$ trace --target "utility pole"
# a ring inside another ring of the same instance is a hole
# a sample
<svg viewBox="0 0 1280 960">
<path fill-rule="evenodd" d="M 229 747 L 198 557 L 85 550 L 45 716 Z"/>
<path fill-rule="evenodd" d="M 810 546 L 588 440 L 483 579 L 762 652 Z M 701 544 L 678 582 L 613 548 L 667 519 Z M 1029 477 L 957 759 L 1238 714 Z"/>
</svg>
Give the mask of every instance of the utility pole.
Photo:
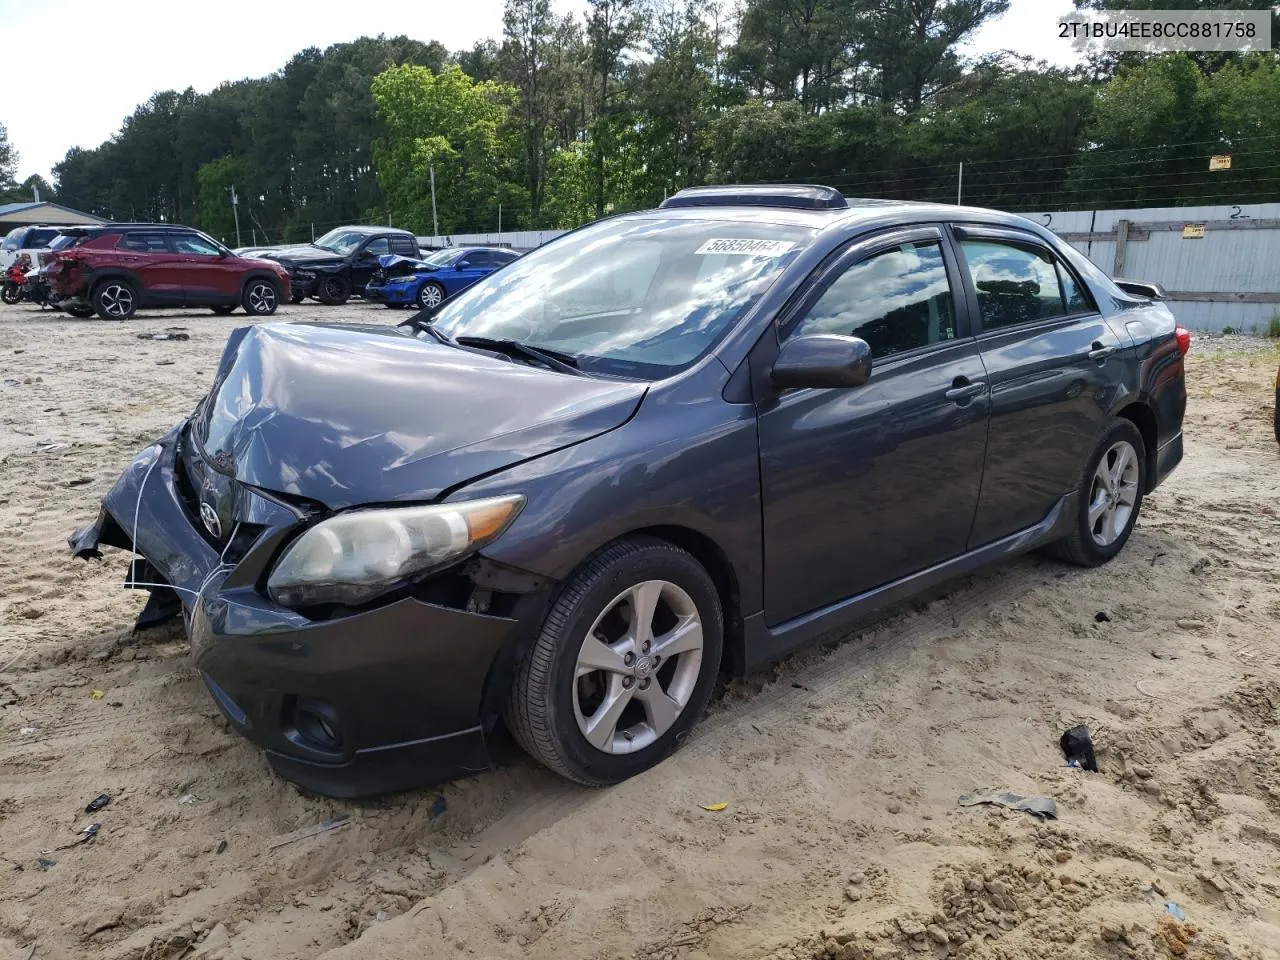
<svg viewBox="0 0 1280 960">
<path fill-rule="evenodd" d="M 502 205 L 503 204 L 499 203 L 498 208 L 498 227 L 499 241 L 501 241 L 502 227 Z"/>
<path fill-rule="evenodd" d="M 962 200 L 963 168 L 963 163 L 962 160 L 959 164 L 957 187 L 957 199 L 956 204 L 961 206 Z"/>
<path fill-rule="evenodd" d="M 439 233 L 437 213 L 435 188 L 434 165 L 429 165 L 432 202 L 433 222 L 433 230 L 436 240 L 439 241 Z"/>
<path fill-rule="evenodd" d="M 234 185 L 228 187 L 235 220 L 236 237 L 237 247 L 242 246 L 240 228 L 238 217 L 238 197 Z"/>
</svg>

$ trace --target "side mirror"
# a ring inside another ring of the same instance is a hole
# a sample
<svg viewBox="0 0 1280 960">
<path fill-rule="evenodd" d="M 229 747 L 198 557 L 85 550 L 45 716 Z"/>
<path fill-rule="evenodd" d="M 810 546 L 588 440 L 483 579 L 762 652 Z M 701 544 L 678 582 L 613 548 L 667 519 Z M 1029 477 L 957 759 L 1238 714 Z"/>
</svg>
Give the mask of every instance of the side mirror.
<svg viewBox="0 0 1280 960">
<path fill-rule="evenodd" d="M 798 337 L 783 344 L 772 369 L 772 381 L 778 388 L 848 388 L 861 386 L 869 379 L 872 369 L 871 347 L 863 340 L 852 336 L 822 334 Z"/>
<path fill-rule="evenodd" d="M 461 271 L 465 269 L 468 269 L 470 265 L 462 262 L 458 262 L 455 266 L 455 271 Z"/>
<path fill-rule="evenodd" d="M 1159 284 L 1152 282 L 1136 281 L 1121 279 L 1114 279 L 1115 283 L 1123 292 L 1153 300 L 1162 300 L 1168 298 L 1165 292 Z"/>
</svg>

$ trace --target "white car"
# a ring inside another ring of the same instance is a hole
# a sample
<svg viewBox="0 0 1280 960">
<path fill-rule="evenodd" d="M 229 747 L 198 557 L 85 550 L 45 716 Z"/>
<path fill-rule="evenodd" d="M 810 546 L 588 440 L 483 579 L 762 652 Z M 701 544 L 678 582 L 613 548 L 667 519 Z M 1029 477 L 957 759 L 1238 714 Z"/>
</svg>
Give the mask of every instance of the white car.
<svg viewBox="0 0 1280 960">
<path fill-rule="evenodd" d="M 8 233 L 0 243 L 0 273 L 7 269 L 22 253 L 30 254 L 33 265 L 38 267 L 49 255 L 52 242 L 61 234 L 61 228 L 52 226 L 38 225 L 16 227 Z"/>
</svg>

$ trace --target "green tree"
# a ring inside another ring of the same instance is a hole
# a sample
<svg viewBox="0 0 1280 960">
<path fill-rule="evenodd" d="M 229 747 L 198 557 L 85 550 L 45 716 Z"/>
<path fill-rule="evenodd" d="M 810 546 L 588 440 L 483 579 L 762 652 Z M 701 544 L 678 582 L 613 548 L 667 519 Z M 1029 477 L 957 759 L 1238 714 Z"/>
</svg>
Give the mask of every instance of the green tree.
<svg viewBox="0 0 1280 960">
<path fill-rule="evenodd" d="M 246 197 L 247 177 L 247 166 L 242 159 L 232 156 L 225 156 L 201 166 L 197 174 L 199 205 L 197 222 L 202 229 L 227 243 L 239 242 L 236 233 L 235 213 L 232 208 L 230 191 L 233 186 L 242 200 Z"/>
<path fill-rule="evenodd" d="M 500 57 L 500 77 L 518 89 L 524 184 L 529 199 L 531 220 L 537 220 L 543 197 L 547 131 L 549 124 L 548 58 L 553 46 L 556 21 L 550 9 L 550 0 L 507 0 L 504 15 L 503 42 Z"/>
<path fill-rule="evenodd" d="M 0 123 L 0 197 L 13 190 L 17 164 L 19 156 L 9 139 L 6 127 Z"/>
<path fill-rule="evenodd" d="M 639 0 L 589 0 L 587 19 L 587 32 L 594 98 L 594 117 L 590 129 L 591 146 L 590 155 L 593 202 L 596 218 L 604 214 L 606 202 L 606 168 L 619 135 L 618 127 L 625 114 L 617 107 L 615 98 L 622 84 L 626 58 L 635 48 L 643 35 L 645 21 Z"/>
<path fill-rule="evenodd" d="M 516 145 L 507 131 L 516 94 L 513 88 L 490 81 L 476 83 L 453 64 L 438 74 L 426 67 L 404 65 L 388 69 L 373 80 L 372 96 L 385 132 L 373 144 L 374 166 L 394 221 L 421 234 L 432 234 L 431 171 L 434 166 L 440 231 L 446 233 L 483 223 L 496 225 L 499 204 L 520 205 L 524 199 L 518 187 L 510 182 Z"/>
</svg>

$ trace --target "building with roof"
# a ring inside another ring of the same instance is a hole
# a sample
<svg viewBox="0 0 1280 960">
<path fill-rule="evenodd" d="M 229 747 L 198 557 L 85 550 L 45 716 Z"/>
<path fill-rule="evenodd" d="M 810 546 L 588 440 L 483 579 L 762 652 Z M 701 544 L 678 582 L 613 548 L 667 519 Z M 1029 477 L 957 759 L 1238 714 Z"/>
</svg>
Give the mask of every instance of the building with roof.
<svg viewBox="0 0 1280 960">
<path fill-rule="evenodd" d="M 39 224 L 60 225 L 95 224 L 109 222 L 104 218 L 100 217 L 51 202 L 43 201 L 26 201 L 4 204 L 0 204 L 0 236 L 17 227 Z"/>
</svg>

